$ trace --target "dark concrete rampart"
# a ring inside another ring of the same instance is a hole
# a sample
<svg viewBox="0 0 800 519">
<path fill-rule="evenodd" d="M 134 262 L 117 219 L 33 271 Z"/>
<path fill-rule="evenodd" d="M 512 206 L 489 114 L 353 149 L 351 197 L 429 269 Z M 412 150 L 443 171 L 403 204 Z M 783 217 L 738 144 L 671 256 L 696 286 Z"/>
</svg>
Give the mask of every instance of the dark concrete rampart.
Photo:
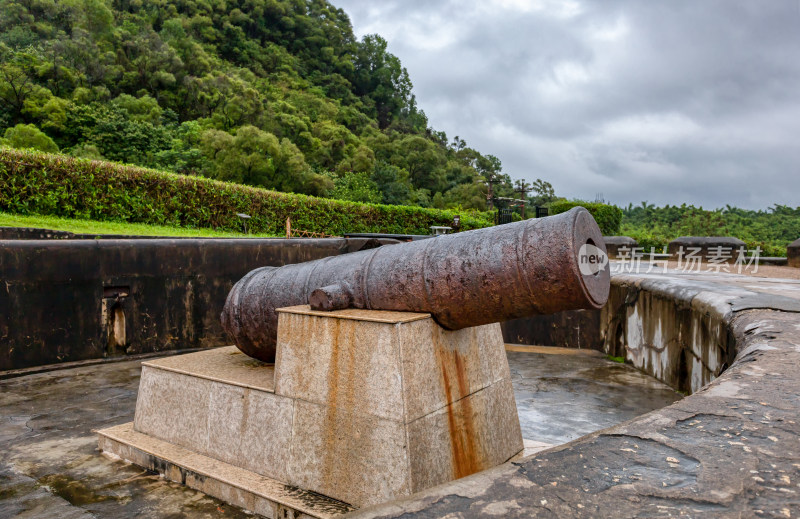
<svg viewBox="0 0 800 519">
<path fill-rule="evenodd" d="M 505 343 L 545 346 L 557 346 L 571 348 L 603 350 L 603 339 L 598 332 L 602 315 L 600 311 L 594 310 L 575 310 L 548 315 L 536 316 L 512 320 L 501 323 L 501 327 Z"/>
<path fill-rule="evenodd" d="M 395 242 L 390 240 L 349 239 L 146 239 L 110 240 L 0 240 L 0 371 L 54 363 L 228 344 L 218 319 L 226 298 L 233 284 L 252 269 L 263 266 L 276 266 L 312 260 Z"/>
</svg>

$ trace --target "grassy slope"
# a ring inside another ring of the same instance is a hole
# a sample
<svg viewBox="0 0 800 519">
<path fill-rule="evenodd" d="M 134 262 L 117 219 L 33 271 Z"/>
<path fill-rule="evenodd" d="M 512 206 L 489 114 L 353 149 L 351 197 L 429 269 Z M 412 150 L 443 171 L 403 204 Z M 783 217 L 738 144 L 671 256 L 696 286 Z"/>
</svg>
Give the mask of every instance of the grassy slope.
<svg viewBox="0 0 800 519">
<path fill-rule="evenodd" d="M 131 223 L 74 219 L 50 216 L 32 215 L 26 216 L 0 212 L 0 227 L 23 227 L 65 231 L 76 233 L 151 236 L 200 237 L 223 237 L 227 238 L 242 237 L 269 236 L 265 234 L 257 234 L 247 235 L 240 233 L 225 232 L 208 229 L 195 229 Z"/>
</svg>

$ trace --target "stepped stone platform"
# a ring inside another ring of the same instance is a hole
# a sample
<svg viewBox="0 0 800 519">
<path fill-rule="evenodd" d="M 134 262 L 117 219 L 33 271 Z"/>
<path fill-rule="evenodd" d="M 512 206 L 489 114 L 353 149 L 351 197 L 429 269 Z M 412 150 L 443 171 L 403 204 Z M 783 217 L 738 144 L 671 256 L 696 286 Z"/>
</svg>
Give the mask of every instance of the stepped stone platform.
<svg viewBox="0 0 800 519">
<path fill-rule="evenodd" d="M 275 398 L 275 366 L 252 359 L 232 346 L 143 362 L 135 421 L 100 430 L 98 448 L 111 457 L 119 458 L 163 475 L 168 479 L 219 498 L 228 503 L 267 517 L 284 517 L 288 515 L 303 515 L 326 519 L 355 509 L 345 503 L 297 488 L 270 477 L 279 473 L 274 467 L 284 464 L 289 451 L 280 439 L 291 433 L 291 404 Z M 249 419 L 250 415 L 270 417 L 267 423 Z M 259 474 L 267 469 L 268 475 Z"/>
<path fill-rule="evenodd" d="M 500 326 L 495 324 L 454 331 L 443 330 L 428 314 L 355 310 L 318 313 L 304 306 L 279 309 L 278 353 L 275 366 L 251 359 L 233 346 L 144 362 L 134 422 L 98 431 L 101 450 L 246 509 L 270 517 L 290 512 L 320 518 L 390 500 L 496 466 L 523 452 L 523 443 Z"/>
</svg>

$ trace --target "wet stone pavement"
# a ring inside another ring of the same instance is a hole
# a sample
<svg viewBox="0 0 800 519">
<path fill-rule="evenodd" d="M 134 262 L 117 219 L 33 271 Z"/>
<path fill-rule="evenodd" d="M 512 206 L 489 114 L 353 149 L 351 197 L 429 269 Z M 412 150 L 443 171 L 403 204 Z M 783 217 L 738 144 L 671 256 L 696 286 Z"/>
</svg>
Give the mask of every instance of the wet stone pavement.
<svg viewBox="0 0 800 519">
<path fill-rule="evenodd" d="M 104 457 L 96 451 L 97 439 L 91 431 L 133 420 L 140 370 L 139 360 L 61 370 L 0 381 L 0 518 L 99 518 L 155 517 L 164 518 L 253 517 L 241 510 L 123 462 Z M 681 397 L 668 387 L 628 366 L 613 362 L 594 352 L 528 347 L 511 347 L 508 354 L 523 434 L 526 439 L 545 444 L 560 444 L 669 404 Z"/>
<path fill-rule="evenodd" d="M 245 513 L 201 493 L 173 483 L 121 461 L 112 461 L 97 452 L 97 439 L 92 430 L 131 421 L 133 417 L 140 372 L 140 362 L 134 361 L 74 368 L 0 381 L 0 518 L 47 518 L 72 519 L 98 517 L 119 518 L 142 517 L 176 518 L 247 517 Z"/>
<path fill-rule="evenodd" d="M 683 397 L 668 386 L 628 365 L 609 360 L 599 352 L 591 350 L 568 350 L 561 348 L 509 346 L 507 352 L 523 437 L 528 440 L 554 445 L 563 444 L 595 431 L 618 424 L 650 411 L 666 406 Z"/>
</svg>

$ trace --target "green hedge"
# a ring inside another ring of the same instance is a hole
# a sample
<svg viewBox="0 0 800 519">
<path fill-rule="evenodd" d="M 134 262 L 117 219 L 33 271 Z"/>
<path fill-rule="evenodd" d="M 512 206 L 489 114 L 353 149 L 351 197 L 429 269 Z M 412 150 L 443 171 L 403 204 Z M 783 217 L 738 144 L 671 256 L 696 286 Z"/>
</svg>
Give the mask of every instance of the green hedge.
<svg viewBox="0 0 800 519">
<path fill-rule="evenodd" d="M 428 234 L 431 225 L 449 225 L 456 212 L 413 207 L 355 203 L 272 191 L 199 177 L 180 175 L 113 163 L 78 159 L 62 155 L 0 147 L 0 209 L 11 213 L 52 215 L 75 218 L 132 222 L 186 227 L 238 231 L 242 224 L 236 213 L 246 213 L 252 217 L 247 223 L 251 232 L 280 235 L 285 233 L 285 220 L 290 216 L 293 228 L 336 235 L 348 232 L 364 232 Z M 482 215 L 462 215 L 461 226 L 463 230 L 489 226 L 493 223 Z"/>
<path fill-rule="evenodd" d="M 557 200 L 549 205 L 549 214 L 553 215 L 562 213 L 579 206 L 586 208 L 592 215 L 598 224 L 604 236 L 610 236 L 617 235 L 619 232 L 623 214 L 621 209 L 615 206 L 606 204 L 580 201 Z"/>
<path fill-rule="evenodd" d="M 649 253 L 652 249 L 657 253 L 665 253 L 668 244 L 672 239 L 660 234 L 645 230 L 639 229 L 633 229 L 627 225 L 622 225 L 621 235 L 631 237 L 638 243 L 638 247 L 642 248 L 645 253 Z"/>
<path fill-rule="evenodd" d="M 637 241 L 638 245 L 645 253 L 649 253 L 653 249 L 658 253 L 665 252 L 669 242 L 679 236 L 667 236 L 636 228 L 628 224 L 623 224 L 622 227 L 621 235 L 628 236 Z M 748 251 L 753 251 L 759 248 L 761 257 L 785 257 L 787 253 L 786 247 L 778 244 L 762 241 L 744 239 Z"/>
</svg>

